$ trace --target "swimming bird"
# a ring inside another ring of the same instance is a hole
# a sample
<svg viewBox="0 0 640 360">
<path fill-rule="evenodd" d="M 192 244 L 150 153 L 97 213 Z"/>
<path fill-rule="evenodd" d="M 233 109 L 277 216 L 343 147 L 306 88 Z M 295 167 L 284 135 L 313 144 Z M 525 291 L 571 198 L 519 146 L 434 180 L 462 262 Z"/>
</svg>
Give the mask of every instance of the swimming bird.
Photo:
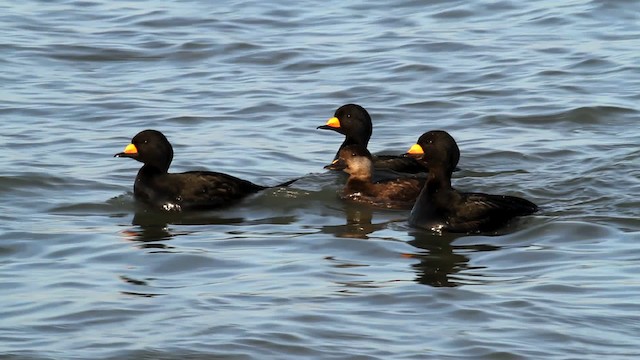
<svg viewBox="0 0 640 360">
<path fill-rule="evenodd" d="M 486 232 L 495 230 L 506 223 L 514 217 L 528 215 L 537 211 L 538 207 L 530 201 L 513 196 L 460 192 L 451 187 L 451 177 L 454 168 L 452 164 L 460 154 L 454 138 L 445 131 L 437 130 L 424 133 L 406 154 L 417 159 L 429 170 L 426 182 L 411 212 L 408 221 L 411 226 L 427 229 L 439 232 L 443 231 L 467 233 Z"/>
<path fill-rule="evenodd" d="M 345 135 L 345 139 L 335 155 L 334 160 L 338 158 L 341 149 L 348 145 L 357 144 L 367 147 L 372 133 L 372 123 L 370 115 L 364 107 L 356 104 L 347 104 L 338 108 L 335 112 L 333 117 L 329 119 L 325 125 L 317 127 L 316 129 L 331 130 L 339 133 Z M 426 171 L 418 162 L 411 158 L 393 155 L 379 155 L 373 157 L 373 162 L 376 169 L 384 169 L 407 173 L 418 173 Z M 329 164 L 326 168 L 330 168 Z"/>
<path fill-rule="evenodd" d="M 411 209 L 423 186 L 426 179 L 410 175 L 382 181 L 373 182 L 372 178 L 374 171 L 372 156 L 368 150 L 362 144 L 350 144 L 340 149 L 337 159 L 328 167 L 332 170 L 342 170 L 350 175 L 341 193 L 341 198 L 352 201 L 380 207 L 399 209 Z"/>
<path fill-rule="evenodd" d="M 124 151 L 114 155 L 115 157 L 132 158 L 144 164 L 137 174 L 134 185 L 134 197 L 140 201 L 167 210 L 209 209 L 229 205 L 249 195 L 268 188 L 224 173 L 205 171 L 192 171 L 180 173 L 169 173 L 168 170 L 173 158 L 173 148 L 163 133 L 155 130 L 144 130 L 135 135 L 130 144 L 125 147 Z M 297 179 L 276 186 L 287 186 Z"/>
</svg>

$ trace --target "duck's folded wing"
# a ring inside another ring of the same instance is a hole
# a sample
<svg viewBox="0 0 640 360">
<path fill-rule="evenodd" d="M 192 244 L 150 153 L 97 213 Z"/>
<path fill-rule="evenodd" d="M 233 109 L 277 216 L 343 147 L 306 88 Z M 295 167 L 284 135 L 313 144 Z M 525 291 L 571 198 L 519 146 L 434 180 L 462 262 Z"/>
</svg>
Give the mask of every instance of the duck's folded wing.
<svg viewBox="0 0 640 360">
<path fill-rule="evenodd" d="M 182 186 L 180 195 L 181 199 L 187 207 L 213 207 L 226 205 L 228 202 L 239 199 L 255 192 L 265 189 L 264 187 L 242 179 L 223 173 L 203 171 L 193 171 L 174 175 L 180 177 Z"/>
<path fill-rule="evenodd" d="M 460 203 L 456 207 L 456 213 L 455 222 L 449 224 L 458 231 L 486 231 L 491 230 L 505 223 L 516 216 L 522 216 L 531 214 L 537 211 L 538 207 L 530 201 L 517 197 L 511 196 L 493 195 L 478 193 L 463 193 Z"/>
<path fill-rule="evenodd" d="M 416 160 L 412 158 L 395 155 L 376 155 L 374 159 L 374 164 L 377 169 L 386 169 L 398 172 L 411 174 L 427 172 L 426 168 L 422 165 Z"/>
<path fill-rule="evenodd" d="M 521 216 L 530 214 L 535 212 L 539 209 L 535 204 L 525 199 L 513 196 L 499 195 L 492 195 L 480 193 L 464 193 L 464 204 L 462 209 L 468 218 L 475 218 L 484 216 L 487 214 L 497 214 L 502 213 L 514 216 Z"/>
</svg>

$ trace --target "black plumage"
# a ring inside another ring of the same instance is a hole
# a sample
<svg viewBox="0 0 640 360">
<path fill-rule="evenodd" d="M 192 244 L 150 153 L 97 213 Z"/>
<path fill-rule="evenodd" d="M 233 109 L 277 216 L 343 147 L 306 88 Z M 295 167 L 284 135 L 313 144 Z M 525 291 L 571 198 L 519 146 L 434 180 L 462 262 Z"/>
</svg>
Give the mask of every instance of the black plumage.
<svg viewBox="0 0 640 360">
<path fill-rule="evenodd" d="M 349 145 L 358 144 L 367 147 L 372 134 L 372 123 L 370 115 L 362 106 L 355 104 L 347 104 L 338 108 L 335 112 L 333 117 L 329 119 L 325 125 L 317 127 L 319 129 L 332 130 L 338 133 L 345 135 L 345 139 L 338 150 L 334 158 L 336 160 L 339 156 L 340 150 Z M 418 173 L 426 171 L 418 162 L 411 158 L 404 157 L 400 155 L 379 155 L 373 157 L 373 162 L 376 169 L 383 169 L 406 173 Z"/>
<path fill-rule="evenodd" d="M 467 233 L 493 231 L 506 223 L 514 217 L 528 215 L 537 211 L 538 207 L 533 203 L 527 200 L 513 196 L 460 192 L 451 187 L 451 178 L 454 167 L 452 163 L 459 157 L 459 151 L 456 142 L 447 132 L 438 130 L 425 133 L 418 139 L 417 144 L 413 145 L 407 154 L 419 160 L 429 171 L 426 182 L 412 210 L 408 221 L 411 226 L 438 231 L 458 232 Z"/>
<path fill-rule="evenodd" d="M 161 132 L 154 130 L 144 130 L 137 134 L 123 152 L 113 155 L 117 157 L 125 157 L 134 159 L 144 164 L 137 174 L 134 185 L 134 195 L 136 199 L 150 205 L 167 210 L 188 210 L 216 208 L 229 205 L 249 195 L 268 188 L 224 173 L 205 171 L 192 171 L 180 173 L 169 173 L 168 170 L 173 158 L 173 148 L 167 139 Z M 293 180 L 276 186 L 286 186 L 296 180 Z"/>
</svg>

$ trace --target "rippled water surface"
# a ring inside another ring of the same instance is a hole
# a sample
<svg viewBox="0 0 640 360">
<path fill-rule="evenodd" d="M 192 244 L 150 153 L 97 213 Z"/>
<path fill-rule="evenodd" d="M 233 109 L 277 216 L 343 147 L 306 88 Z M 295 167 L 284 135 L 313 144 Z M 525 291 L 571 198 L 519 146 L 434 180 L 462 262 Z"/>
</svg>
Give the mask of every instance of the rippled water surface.
<svg viewBox="0 0 640 360">
<path fill-rule="evenodd" d="M 166 1 L 25 1 L 0 4 L 0 136 L 3 146 L 0 161 L 0 357 L 4 359 L 456 359 L 612 359 L 640 357 L 640 222 L 638 218 L 640 186 L 640 2 L 631 0 L 515 1 Z M 323 170 L 343 139 L 319 129 L 339 105 L 351 102 L 365 106 L 373 116 L 374 132 L 369 148 L 374 152 L 404 152 L 426 130 L 445 129 L 456 138 L 463 154 L 453 182 L 458 189 L 524 196 L 542 206 L 538 214 L 519 220 L 496 236 L 442 236 L 409 228 L 405 211 L 378 210 L 341 202 L 335 195 L 345 178 Z M 226 210 L 177 214 L 146 211 L 133 202 L 132 187 L 139 162 L 114 158 L 138 131 L 148 128 L 162 130 L 175 147 L 173 170 L 212 169 L 269 185 L 302 176 L 290 189 L 269 189 Z"/>
</svg>

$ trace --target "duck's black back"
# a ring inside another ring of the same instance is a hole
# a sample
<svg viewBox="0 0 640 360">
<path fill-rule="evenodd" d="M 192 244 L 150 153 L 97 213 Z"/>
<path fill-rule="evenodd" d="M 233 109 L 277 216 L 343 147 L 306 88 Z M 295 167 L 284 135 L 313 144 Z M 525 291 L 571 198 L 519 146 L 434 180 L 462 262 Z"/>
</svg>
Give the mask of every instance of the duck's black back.
<svg viewBox="0 0 640 360">
<path fill-rule="evenodd" d="M 193 171 L 182 173 L 175 173 L 157 174 L 152 177 L 145 177 L 142 168 L 134 185 L 134 193 L 137 199 L 156 206 L 171 208 L 177 206 L 177 210 L 198 209 L 215 208 L 229 205 L 246 196 L 266 188 L 242 179 L 223 173 L 203 171 Z"/>
<path fill-rule="evenodd" d="M 453 189 L 443 189 L 431 194 L 425 194 L 426 186 L 413 208 L 409 218 L 409 224 L 413 226 L 433 230 L 468 233 L 473 232 L 485 232 L 492 231 L 502 226 L 515 217 L 532 214 L 538 210 L 537 206 L 529 201 L 518 197 L 501 195 L 493 195 L 481 193 L 461 193 Z"/>
</svg>

